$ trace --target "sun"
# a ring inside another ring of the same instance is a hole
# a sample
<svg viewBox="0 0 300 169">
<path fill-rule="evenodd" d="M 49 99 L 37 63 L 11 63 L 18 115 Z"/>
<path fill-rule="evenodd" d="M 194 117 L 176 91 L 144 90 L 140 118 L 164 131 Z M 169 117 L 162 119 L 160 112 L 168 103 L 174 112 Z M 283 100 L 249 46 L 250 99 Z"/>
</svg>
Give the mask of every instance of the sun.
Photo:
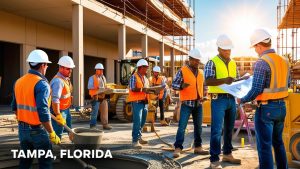
<svg viewBox="0 0 300 169">
<path fill-rule="evenodd" d="M 249 38 L 254 30 L 258 28 L 259 22 L 259 17 L 255 17 L 254 15 L 240 15 L 232 18 L 232 21 L 230 25 L 229 26 L 230 34 L 231 34 L 237 37 L 234 37 L 241 40 L 249 39 Z"/>
</svg>

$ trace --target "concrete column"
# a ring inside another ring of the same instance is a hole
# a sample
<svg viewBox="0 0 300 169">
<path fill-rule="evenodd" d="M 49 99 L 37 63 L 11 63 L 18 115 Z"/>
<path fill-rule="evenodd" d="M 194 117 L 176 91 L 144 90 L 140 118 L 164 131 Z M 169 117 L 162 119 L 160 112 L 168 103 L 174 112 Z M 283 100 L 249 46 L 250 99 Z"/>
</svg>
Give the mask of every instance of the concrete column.
<svg viewBox="0 0 300 169">
<path fill-rule="evenodd" d="M 77 105 L 78 106 L 83 106 L 84 104 L 84 65 L 83 44 L 83 9 L 82 5 L 74 4 L 72 8 L 72 13 L 73 11 L 72 18 L 72 32 L 73 52 L 73 59 L 76 66 L 73 71 L 73 96 L 74 96 L 73 100 L 73 104 Z"/>
<path fill-rule="evenodd" d="M 68 56 L 68 51 L 61 50 L 60 52 L 59 50 L 59 57 L 66 56 Z"/>
<path fill-rule="evenodd" d="M 30 52 L 36 49 L 36 46 L 29 45 L 23 44 L 21 46 L 21 52 L 20 50 L 21 55 L 19 56 L 21 56 L 20 61 L 20 74 L 21 76 L 27 73 L 30 68 L 28 63 L 26 61 L 28 56 Z"/>
<path fill-rule="evenodd" d="M 173 81 L 175 74 L 175 53 L 174 48 L 170 48 L 170 77 L 171 75 Z"/>
<path fill-rule="evenodd" d="M 142 45 L 142 57 L 144 58 L 148 57 L 148 38 L 147 34 L 146 34 L 142 35 L 141 43 L 142 43 L 141 47 Z"/>
<path fill-rule="evenodd" d="M 106 59 L 106 65 L 105 70 L 107 77 L 106 75 L 107 83 L 114 83 L 114 73 L 111 73 L 114 72 L 114 60 L 112 59 Z M 121 73 L 116 72 L 115 73 L 119 74 Z"/>
<path fill-rule="evenodd" d="M 118 53 L 119 57 L 118 60 L 121 60 L 126 58 L 126 25 L 122 24 L 124 25 L 120 25 L 118 29 Z M 118 63 L 117 66 L 117 72 L 114 73 L 117 73 L 117 79 L 116 83 L 119 84 L 120 82 L 120 63 Z"/>
<path fill-rule="evenodd" d="M 164 43 L 163 42 L 159 42 L 159 59 L 160 57 L 159 65 L 161 69 L 161 72 L 165 73 L 164 72 Z"/>
</svg>

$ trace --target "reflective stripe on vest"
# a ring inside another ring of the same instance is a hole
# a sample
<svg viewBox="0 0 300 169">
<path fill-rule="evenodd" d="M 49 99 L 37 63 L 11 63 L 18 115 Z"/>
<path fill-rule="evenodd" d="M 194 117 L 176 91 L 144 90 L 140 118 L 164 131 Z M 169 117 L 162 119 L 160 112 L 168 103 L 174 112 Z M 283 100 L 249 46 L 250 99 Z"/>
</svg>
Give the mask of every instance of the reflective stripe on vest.
<svg viewBox="0 0 300 169">
<path fill-rule="evenodd" d="M 146 100 L 147 96 L 145 92 L 134 92 L 130 90 L 129 89 L 129 93 L 128 100 L 130 102 L 135 101 Z M 136 73 L 135 72 L 133 76 L 135 76 L 136 80 L 136 88 L 142 88 L 144 87 L 144 83 L 145 83 L 147 82 L 143 82 L 140 76 Z M 149 79 L 145 78 L 143 79 L 147 80 Z"/>
<path fill-rule="evenodd" d="M 236 78 L 237 74 L 236 70 L 236 65 L 235 61 L 231 59 L 229 63 L 228 64 L 228 68 L 227 65 L 218 57 L 220 56 L 216 56 L 211 60 L 214 62 L 216 71 L 216 79 L 220 79 L 230 77 Z M 219 87 L 217 86 L 208 86 L 209 91 L 207 92 L 212 93 L 227 93 Z"/>
<path fill-rule="evenodd" d="M 63 110 L 68 109 L 71 105 L 72 100 L 71 97 L 72 89 L 72 85 L 70 81 L 62 78 L 62 77 L 56 75 L 52 80 L 56 78 L 60 79 L 63 82 L 64 86 L 61 94 L 60 101 L 60 110 Z"/>
<path fill-rule="evenodd" d="M 162 85 L 163 77 L 162 76 L 158 76 L 158 78 L 153 77 L 152 76 L 150 80 L 151 82 L 152 87 L 153 86 Z M 164 90 L 161 90 L 159 94 L 159 99 L 162 99 L 163 98 Z"/>
<path fill-rule="evenodd" d="M 94 89 L 89 89 L 89 95 L 92 97 L 98 93 L 99 88 L 104 88 L 106 84 L 106 81 L 104 77 L 102 78 L 98 78 L 98 76 L 97 75 L 93 75 L 93 81 Z M 101 98 L 105 98 L 105 94 L 99 94 L 99 95 Z"/>
<path fill-rule="evenodd" d="M 199 99 L 203 97 L 203 86 L 204 80 L 203 71 L 199 69 L 198 70 L 198 74 L 196 78 L 194 74 L 187 66 L 183 66 L 181 69 L 183 77 L 183 82 L 186 83 L 191 84 L 187 87 L 180 91 L 180 101 L 189 100 L 196 100 L 197 98 Z"/>
<path fill-rule="evenodd" d="M 270 67 L 271 71 L 271 75 L 270 88 L 266 88 L 264 89 L 262 94 L 258 95 L 255 100 L 263 101 L 275 99 L 279 99 L 284 98 L 288 96 L 288 88 L 289 68 L 289 64 L 288 59 L 274 53 L 270 53 L 261 57 L 261 59 L 262 59 L 267 62 Z"/>
<path fill-rule="evenodd" d="M 28 73 L 16 81 L 15 88 L 14 88 L 17 106 L 17 120 L 20 121 L 24 122 L 31 125 L 37 125 L 41 124 L 37 110 L 34 92 L 35 85 L 42 79 L 40 76 Z"/>
</svg>

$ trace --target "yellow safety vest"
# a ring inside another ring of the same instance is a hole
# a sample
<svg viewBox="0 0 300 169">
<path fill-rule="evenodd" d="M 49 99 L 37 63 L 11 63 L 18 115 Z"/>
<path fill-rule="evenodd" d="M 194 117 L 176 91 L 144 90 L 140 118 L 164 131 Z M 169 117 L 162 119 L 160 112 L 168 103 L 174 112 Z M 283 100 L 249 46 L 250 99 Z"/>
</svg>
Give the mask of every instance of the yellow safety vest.
<svg viewBox="0 0 300 169">
<path fill-rule="evenodd" d="M 236 69 L 236 63 L 232 58 L 228 64 L 228 68 L 227 65 L 218 57 L 220 56 L 215 56 L 212 60 L 214 62 L 216 70 L 216 79 L 220 79 L 229 77 L 236 78 L 237 74 Z M 209 86 L 209 93 L 227 93 L 219 87 L 217 86 Z"/>
</svg>

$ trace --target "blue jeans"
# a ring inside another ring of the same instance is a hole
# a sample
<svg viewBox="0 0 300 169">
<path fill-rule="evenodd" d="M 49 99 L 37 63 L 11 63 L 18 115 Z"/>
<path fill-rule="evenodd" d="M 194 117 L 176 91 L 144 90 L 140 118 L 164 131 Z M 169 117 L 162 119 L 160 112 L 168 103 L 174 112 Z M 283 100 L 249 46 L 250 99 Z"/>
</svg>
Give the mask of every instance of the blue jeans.
<svg viewBox="0 0 300 169">
<path fill-rule="evenodd" d="M 21 149 L 25 151 L 25 154 L 27 150 L 52 150 L 52 146 L 47 133 L 45 129 L 41 127 L 42 128 L 31 128 L 30 126 L 26 125 L 19 124 L 19 132 L 18 130 Z M 40 169 L 48 169 L 52 168 L 52 159 L 50 158 L 45 158 L 43 157 L 38 159 Z M 31 163 L 32 165 L 33 159 L 31 158 L 20 158 L 20 162 L 19 167 L 21 169 L 27 169 L 31 168 Z"/>
<path fill-rule="evenodd" d="M 180 114 L 180 118 L 178 126 L 178 128 L 176 136 L 176 140 L 174 144 L 175 148 L 178 148 L 183 149 L 183 147 L 182 145 L 184 141 L 184 136 L 187 125 L 190 115 L 191 114 L 192 114 L 194 127 L 194 143 L 195 147 L 199 147 L 202 146 L 202 141 L 201 137 L 202 131 L 202 105 L 199 105 L 195 107 L 190 107 L 184 104 L 184 103 L 182 104 L 181 105 Z"/>
<path fill-rule="evenodd" d="M 264 169 L 273 169 L 274 167 L 273 165 L 272 146 L 273 145 L 277 167 L 279 169 L 288 169 L 286 154 L 284 145 L 282 137 L 282 134 L 284 126 L 284 122 L 286 114 L 286 107 L 283 101 L 276 102 L 270 101 L 265 105 L 261 105 L 256 109 L 255 118 L 255 127 L 257 146 L 258 153 L 259 159 L 259 168 Z"/>
<path fill-rule="evenodd" d="M 148 104 L 143 103 L 139 102 L 140 103 L 132 102 L 133 119 L 132 136 L 132 142 L 137 142 L 141 137 L 142 136 L 141 131 L 144 125 L 145 125 L 148 109 Z"/>
<path fill-rule="evenodd" d="M 234 124 L 236 116 L 236 105 L 234 97 L 225 95 L 218 95 L 218 99 L 212 99 L 211 104 L 211 128 L 210 149 L 210 161 L 212 162 L 219 161 L 219 156 L 221 152 L 221 143 L 222 127 L 223 129 L 224 136 L 223 154 L 227 155 L 231 153 L 233 148 L 232 143 L 232 134 L 234 126 Z M 223 128 L 223 124 L 224 122 L 224 126 Z"/>
<path fill-rule="evenodd" d="M 96 126 L 97 122 L 97 118 L 100 104 L 100 102 L 98 101 L 93 100 L 92 103 L 92 110 L 90 118 L 90 126 Z"/>
<path fill-rule="evenodd" d="M 70 128 L 72 128 L 71 122 L 72 122 L 71 116 L 70 109 L 66 109 L 64 110 L 60 110 L 61 113 L 63 117 L 66 121 L 67 126 Z M 52 125 L 55 132 L 59 138 L 61 138 L 64 131 L 64 127 L 60 125 L 54 120 L 52 118 Z M 51 110 L 51 113 L 54 114 L 53 110 Z"/>
</svg>

